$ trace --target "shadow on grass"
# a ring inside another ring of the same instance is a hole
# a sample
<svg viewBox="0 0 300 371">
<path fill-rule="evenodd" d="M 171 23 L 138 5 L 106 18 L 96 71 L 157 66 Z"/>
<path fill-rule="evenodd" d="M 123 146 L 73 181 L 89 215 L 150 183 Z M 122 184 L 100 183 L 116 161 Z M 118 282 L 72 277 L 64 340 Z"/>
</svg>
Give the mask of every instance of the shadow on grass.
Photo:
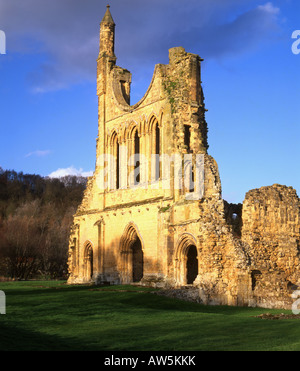
<svg viewBox="0 0 300 371">
<path fill-rule="evenodd" d="M 19 288 L 7 289 L 7 302 L 12 296 L 16 297 L 20 296 L 24 298 L 32 297 L 32 300 L 39 296 L 55 294 L 64 296 L 64 305 L 75 303 L 82 299 L 86 300 L 86 304 L 93 303 L 95 299 L 103 299 L 103 303 L 115 299 L 116 302 L 126 307 L 134 309 L 149 309 L 163 311 L 195 312 L 206 314 L 235 315 L 253 315 L 254 311 L 258 313 L 271 312 L 278 312 L 283 310 L 271 310 L 262 308 L 242 307 L 222 305 L 206 305 L 154 294 L 160 290 L 142 286 L 120 285 L 113 286 L 109 285 L 93 285 L 89 284 L 75 285 L 68 285 L 65 283 L 53 286 L 53 284 L 48 286 L 45 282 L 41 285 L 32 283 L 28 284 L 22 283 Z"/>
<path fill-rule="evenodd" d="M 82 342 L 78 342 L 79 338 L 66 338 L 56 335 L 41 333 L 27 329 L 22 328 L 16 325 L 0 323 L 0 329 L 1 333 L 0 340 L 0 351 L 76 351 L 99 350 L 97 346 L 94 350 L 91 344 L 86 345 Z"/>
<path fill-rule="evenodd" d="M 266 342 L 277 346 L 290 337 L 293 342 L 298 338 L 298 331 L 293 334 L 294 324 L 286 322 L 265 321 L 251 317 L 266 310 L 257 308 L 218 306 L 208 306 L 155 295 L 150 288 L 129 286 L 59 285 L 55 286 L 44 283 L 43 285 L 16 285 L 7 290 L 8 307 L 6 316 L 0 316 L 0 350 L 67 350 L 78 351 L 95 350 L 99 351 L 124 350 L 227 350 L 231 348 L 257 349 L 265 347 Z"/>
</svg>

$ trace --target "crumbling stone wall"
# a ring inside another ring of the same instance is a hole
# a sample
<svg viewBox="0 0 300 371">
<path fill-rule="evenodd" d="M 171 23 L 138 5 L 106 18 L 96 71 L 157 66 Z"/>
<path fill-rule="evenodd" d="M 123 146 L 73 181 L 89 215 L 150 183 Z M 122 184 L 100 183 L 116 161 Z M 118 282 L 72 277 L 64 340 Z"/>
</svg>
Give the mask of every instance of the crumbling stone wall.
<svg viewBox="0 0 300 371">
<path fill-rule="evenodd" d="M 169 50 L 169 64 L 167 67 L 167 73 L 163 83 L 164 88 L 167 99 L 171 107 L 171 112 L 174 124 L 173 126 L 174 134 L 174 147 L 178 149 L 181 153 L 206 153 L 208 148 L 207 137 L 207 124 L 205 120 L 205 116 L 204 97 L 201 85 L 200 66 L 201 59 L 198 55 L 186 52 L 183 47 L 175 47 Z M 191 139 L 189 149 L 184 140 L 184 125 L 188 123 Z"/>
<path fill-rule="evenodd" d="M 249 247 L 248 251 L 251 259 L 251 285 L 254 298 L 258 305 L 268 307 L 277 306 L 290 307 L 291 303 L 291 294 L 293 290 L 297 288 L 299 279 L 300 225 L 299 221 L 300 213 L 300 202 L 295 190 L 291 187 L 275 184 L 273 186 L 263 187 L 259 189 L 255 189 L 248 192 L 243 203 L 243 214 L 242 239 Z"/>
<path fill-rule="evenodd" d="M 241 236 L 242 220 L 242 205 L 241 203 L 237 204 L 229 203 L 225 200 L 224 201 L 224 210 L 225 218 L 229 226 L 230 225 L 231 226 L 233 235 L 236 237 L 240 238 Z"/>
</svg>

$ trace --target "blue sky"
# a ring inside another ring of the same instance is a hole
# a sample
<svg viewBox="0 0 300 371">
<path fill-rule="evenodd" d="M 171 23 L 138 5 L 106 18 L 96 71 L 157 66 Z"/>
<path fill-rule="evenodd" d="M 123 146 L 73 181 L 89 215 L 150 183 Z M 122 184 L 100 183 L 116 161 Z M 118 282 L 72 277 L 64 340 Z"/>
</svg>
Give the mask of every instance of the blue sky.
<svg viewBox="0 0 300 371">
<path fill-rule="evenodd" d="M 300 196 L 299 150 L 300 128 L 300 55 L 292 54 L 292 32 L 300 29 L 300 3 L 296 0 L 171 0 L 110 0 L 110 9 L 116 25 L 116 48 L 117 64 L 130 70 L 133 76 L 131 103 L 138 101 L 144 94 L 151 80 L 155 63 L 168 63 L 168 48 L 181 45 L 189 52 L 202 56 L 202 77 L 207 113 L 209 152 L 216 160 L 219 166 L 224 198 L 230 202 L 242 202 L 247 190 L 277 183 L 294 187 Z M 97 130 L 96 65 L 99 39 L 99 24 L 106 10 L 107 1 L 97 0 L 25 0 L 0 0 L 0 29 L 6 34 L 6 54 L 0 54 L 0 164 L 1 168 L 43 175 L 75 173 L 89 174 L 94 170 Z"/>
</svg>

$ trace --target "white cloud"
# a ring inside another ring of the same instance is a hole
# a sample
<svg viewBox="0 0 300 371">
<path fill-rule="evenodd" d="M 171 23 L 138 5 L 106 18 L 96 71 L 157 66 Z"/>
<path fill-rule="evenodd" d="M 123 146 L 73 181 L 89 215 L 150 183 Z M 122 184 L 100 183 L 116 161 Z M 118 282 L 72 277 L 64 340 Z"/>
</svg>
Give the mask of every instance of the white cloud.
<svg viewBox="0 0 300 371">
<path fill-rule="evenodd" d="M 51 178 L 58 178 L 66 176 L 71 175 L 79 176 L 88 177 L 93 175 L 93 171 L 89 171 L 85 172 L 82 168 L 78 169 L 72 166 L 71 166 L 67 168 L 60 168 L 53 172 L 48 175 Z"/>
<path fill-rule="evenodd" d="M 29 157 L 34 156 L 41 157 L 49 155 L 52 152 L 49 150 L 38 150 L 31 152 L 25 155 L 25 157 Z"/>
<path fill-rule="evenodd" d="M 248 11 L 243 7 L 245 3 L 253 4 L 253 0 L 191 0 L 187 1 L 177 0 L 153 0 L 148 2 L 137 0 L 115 0 L 111 9 L 112 15 L 117 25 L 116 32 L 116 54 L 121 65 L 134 73 L 134 79 L 144 76 L 145 64 L 149 70 L 152 78 L 154 63 L 167 63 L 168 49 L 174 46 L 184 46 L 188 52 L 199 54 L 206 59 L 210 57 L 218 58 L 224 55 L 241 52 L 247 49 L 249 44 L 254 45 L 273 37 L 274 28 L 278 25 L 278 17 L 279 9 L 270 1 L 256 7 L 251 6 Z M 62 89 L 84 81 L 95 82 L 96 64 L 99 45 L 99 24 L 106 10 L 106 3 L 101 0 L 89 0 L 83 4 L 82 0 L 54 0 L 46 2 L 38 0 L 16 1 L 0 0 L 0 25 L 9 38 L 11 52 L 36 53 L 44 57 L 36 67 L 28 73 L 28 81 L 34 93 L 42 93 Z"/>
<path fill-rule="evenodd" d="M 262 5 L 258 6 L 258 9 L 262 10 L 270 14 L 275 15 L 279 14 L 280 10 L 279 8 L 274 6 L 271 2 L 269 2 L 264 5 Z"/>
</svg>

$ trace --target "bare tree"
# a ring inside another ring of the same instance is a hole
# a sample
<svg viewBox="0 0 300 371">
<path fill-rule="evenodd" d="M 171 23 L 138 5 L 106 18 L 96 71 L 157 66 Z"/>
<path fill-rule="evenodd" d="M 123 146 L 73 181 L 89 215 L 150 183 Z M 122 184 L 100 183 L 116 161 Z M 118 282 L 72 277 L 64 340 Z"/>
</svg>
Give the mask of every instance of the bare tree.
<svg viewBox="0 0 300 371">
<path fill-rule="evenodd" d="M 16 213 L 8 218 L 4 223 L 5 240 L 2 247 L 2 253 L 6 259 L 11 277 L 17 279 L 27 279 L 34 275 L 38 271 L 40 263 L 40 256 L 44 246 L 46 237 L 44 221 L 39 219 L 38 215 L 39 201 L 37 200 L 26 204 L 18 209 Z"/>
<path fill-rule="evenodd" d="M 67 260 L 69 236 L 72 217 L 82 199 L 86 183 L 86 178 L 82 177 L 69 176 L 61 179 L 44 178 L 38 175 L 26 174 L 19 172 L 4 170 L 0 167 L 0 275 L 10 276 L 15 279 L 27 279 L 33 277 L 61 278 L 67 275 Z"/>
</svg>

